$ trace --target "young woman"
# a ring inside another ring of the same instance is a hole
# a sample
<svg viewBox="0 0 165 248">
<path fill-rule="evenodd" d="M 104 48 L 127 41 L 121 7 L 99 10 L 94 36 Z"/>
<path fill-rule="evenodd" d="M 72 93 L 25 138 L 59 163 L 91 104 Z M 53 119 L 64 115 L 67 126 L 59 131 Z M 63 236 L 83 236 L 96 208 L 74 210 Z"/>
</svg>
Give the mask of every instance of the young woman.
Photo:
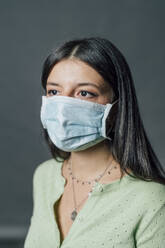
<svg viewBox="0 0 165 248">
<path fill-rule="evenodd" d="M 125 59 L 119 50 L 108 39 L 97 37 L 67 41 L 50 54 L 44 62 L 42 76 L 42 85 L 46 94 L 42 96 L 41 119 L 46 140 L 51 150 L 52 158 L 37 166 L 33 178 L 33 195 L 34 203 L 30 226 L 26 238 L 24 248 L 99 248 L 103 247 L 108 248 L 148 248 L 165 248 L 165 171 L 158 160 L 146 135 L 140 115 L 131 72 Z"/>
</svg>

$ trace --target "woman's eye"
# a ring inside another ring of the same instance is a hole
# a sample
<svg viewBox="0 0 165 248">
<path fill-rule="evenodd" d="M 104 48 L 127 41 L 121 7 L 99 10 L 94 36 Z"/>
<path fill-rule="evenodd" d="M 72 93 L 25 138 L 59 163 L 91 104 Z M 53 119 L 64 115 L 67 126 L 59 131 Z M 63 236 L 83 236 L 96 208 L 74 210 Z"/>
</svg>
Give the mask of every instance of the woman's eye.
<svg viewBox="0 0 165 248">
<path fill-rule="evenodd" d="M 97 96 L 97 95 L 88 91 L 81 90 L 83 91 L 80 91 L 81 96 L 86 97 L 90 97 Z M 55 90 L 48 90 L 47 94 L 50 95 L 57 95 L 57 92 L 59 91 Z"/>
<path fill-rule="evenodd" d="M 91 95 L 92 96 L 96 96 L 96 94 L 86 91 L 81 91 L 82 94 L 83 92 L 82 96 L 87 96 L 87 94 Z"/>
<path fill-rule="evenodd" d="M 53 95 L 56 95 L 57 91 L 58 90 L 49 90 L 48 93 L 49 96 L 51 92 Z"/>
</svg>

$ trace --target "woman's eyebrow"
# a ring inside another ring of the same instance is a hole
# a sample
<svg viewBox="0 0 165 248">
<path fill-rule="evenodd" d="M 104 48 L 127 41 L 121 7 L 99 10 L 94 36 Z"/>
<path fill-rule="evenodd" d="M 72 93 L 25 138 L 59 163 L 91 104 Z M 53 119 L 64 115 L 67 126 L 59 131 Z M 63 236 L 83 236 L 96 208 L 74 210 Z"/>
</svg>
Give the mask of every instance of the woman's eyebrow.
<svg viewBox="0 0 165 248">
<path fill-rule="evenodd" d="M 85 86 L 89 85 L 94 87 L 98 89 L 98 90 L 102 90 L 104 86 L 103 84 L 99 86 L 93 83 L 89 82 L 81 82 L 83 83 L 78 83 L 77 86 Z M 53 82 L 47 82 L 47 86 L 48 85 L 60 86 L 60 84 Z"/>
</svg>

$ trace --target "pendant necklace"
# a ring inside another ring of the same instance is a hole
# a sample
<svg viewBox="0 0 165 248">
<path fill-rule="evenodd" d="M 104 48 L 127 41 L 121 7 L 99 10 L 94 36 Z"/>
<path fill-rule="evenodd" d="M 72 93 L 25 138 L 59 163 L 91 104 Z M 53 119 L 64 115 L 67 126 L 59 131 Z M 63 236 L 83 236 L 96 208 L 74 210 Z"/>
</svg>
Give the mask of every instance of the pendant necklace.
<svg viewBox="0 0 165 248">
<path fill-rule="evenodd" d="M 72 220 L 73 221 L 74 221 L 78 213 L 77 210 L 78 208 L 84 200 L 86 200 L 91 194 L 94 188 L 96 182 L 100 182 L 99 181 L 104 175 L 109 167 L 110 167 L 110 170 L 109 169 L 108 174 L 112 174 L 111 173 L 110 171 L 113 169 L 116 169 L 117 168 L 116 165 L 114 167 L 110 166 L 112 167 L 109 166 L 112 165 L 112 163 L 113 157 L 111 161 L 109 165 L 109 162 L 108 165 L 102 174 L 101 174 L 95 178 L 89 181 L 90 180 L 86 181 L 79 179 L 77 179 L 73 174 L 72 167 L 72 160 L 71 158 L 71 162 L 67 163 L 70 164 L 71 164 L 71 168 L 70 166 L 68 167 L 69 173 L 70 177 L 71 175 L 72 181 L 73 196 L 74 202 L 74 206 L 75 206 L 73 211 L 71 212 L 71 216 L 70 216 Z M 78 184 L 80 181 L 82 185 L 87 184 L 92 184 L 92 182 L 94 182 L 92 186 L 92 188 L 89 192 L 86 198 L 81 201 L 78 205 L 76 204 L 75 191 L 74 184 L 74 180 L 76 180 Z"/>
</svg>

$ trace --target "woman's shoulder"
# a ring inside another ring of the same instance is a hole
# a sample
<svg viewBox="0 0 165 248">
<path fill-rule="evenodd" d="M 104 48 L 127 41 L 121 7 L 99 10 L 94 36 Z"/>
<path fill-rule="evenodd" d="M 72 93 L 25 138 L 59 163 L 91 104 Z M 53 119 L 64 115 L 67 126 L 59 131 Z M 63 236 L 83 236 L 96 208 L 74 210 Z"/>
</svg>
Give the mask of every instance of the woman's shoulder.
<svg viewBox="0 0 165 248">
<path fill-rule="evenodd" d="M 46 160 L 37 165 L 36 170 L 35 168 L 35 172 L 39 173 L 37 172 L 40 171 L 44 171 L 45 173 L 45 170 L 52 169 L 50 168 L 59 166 L 59 163 L 61 162 L 58 162 L 53 158 Z"/>
<path fill-rule="evenodd" d="M 160 205 L 165 204 L 165 185 L 154 181 L 147 181 L 139 179 L 134 179 L 131 181 L 136 182 L 131 185 L 132 190 L 136 196 L 136 199 L 140 201 L 137 202 L 142 202 L 147 204 L 150 205 Z"/>
<path fill-rule="evenodd" d="M 60 166 L 62 162 L 59 162 L 57 161 L 53 158 L 46 160 L 36 166 L 36 167 L 33 174 L 33 180 L 36 181 L 42 181 L 42 178 L 45 182 L 46 179 L 51 177 L 52 175 L 56 174 L 57 170 L 58 172 L 60 168 Z"/>
<path fill-rule="evenodd" d="M 137 188 L 139 185 L 143 190 L 144 193 L 149 193 L 150 191 L 153 195 L 154 191 L 156 193 L 160 192 L 165 193 L 165 184 L 157 183 L 159 182 L 151 181 L 143 180 L 139 179 L 137 184 Z"/>
</svg>

